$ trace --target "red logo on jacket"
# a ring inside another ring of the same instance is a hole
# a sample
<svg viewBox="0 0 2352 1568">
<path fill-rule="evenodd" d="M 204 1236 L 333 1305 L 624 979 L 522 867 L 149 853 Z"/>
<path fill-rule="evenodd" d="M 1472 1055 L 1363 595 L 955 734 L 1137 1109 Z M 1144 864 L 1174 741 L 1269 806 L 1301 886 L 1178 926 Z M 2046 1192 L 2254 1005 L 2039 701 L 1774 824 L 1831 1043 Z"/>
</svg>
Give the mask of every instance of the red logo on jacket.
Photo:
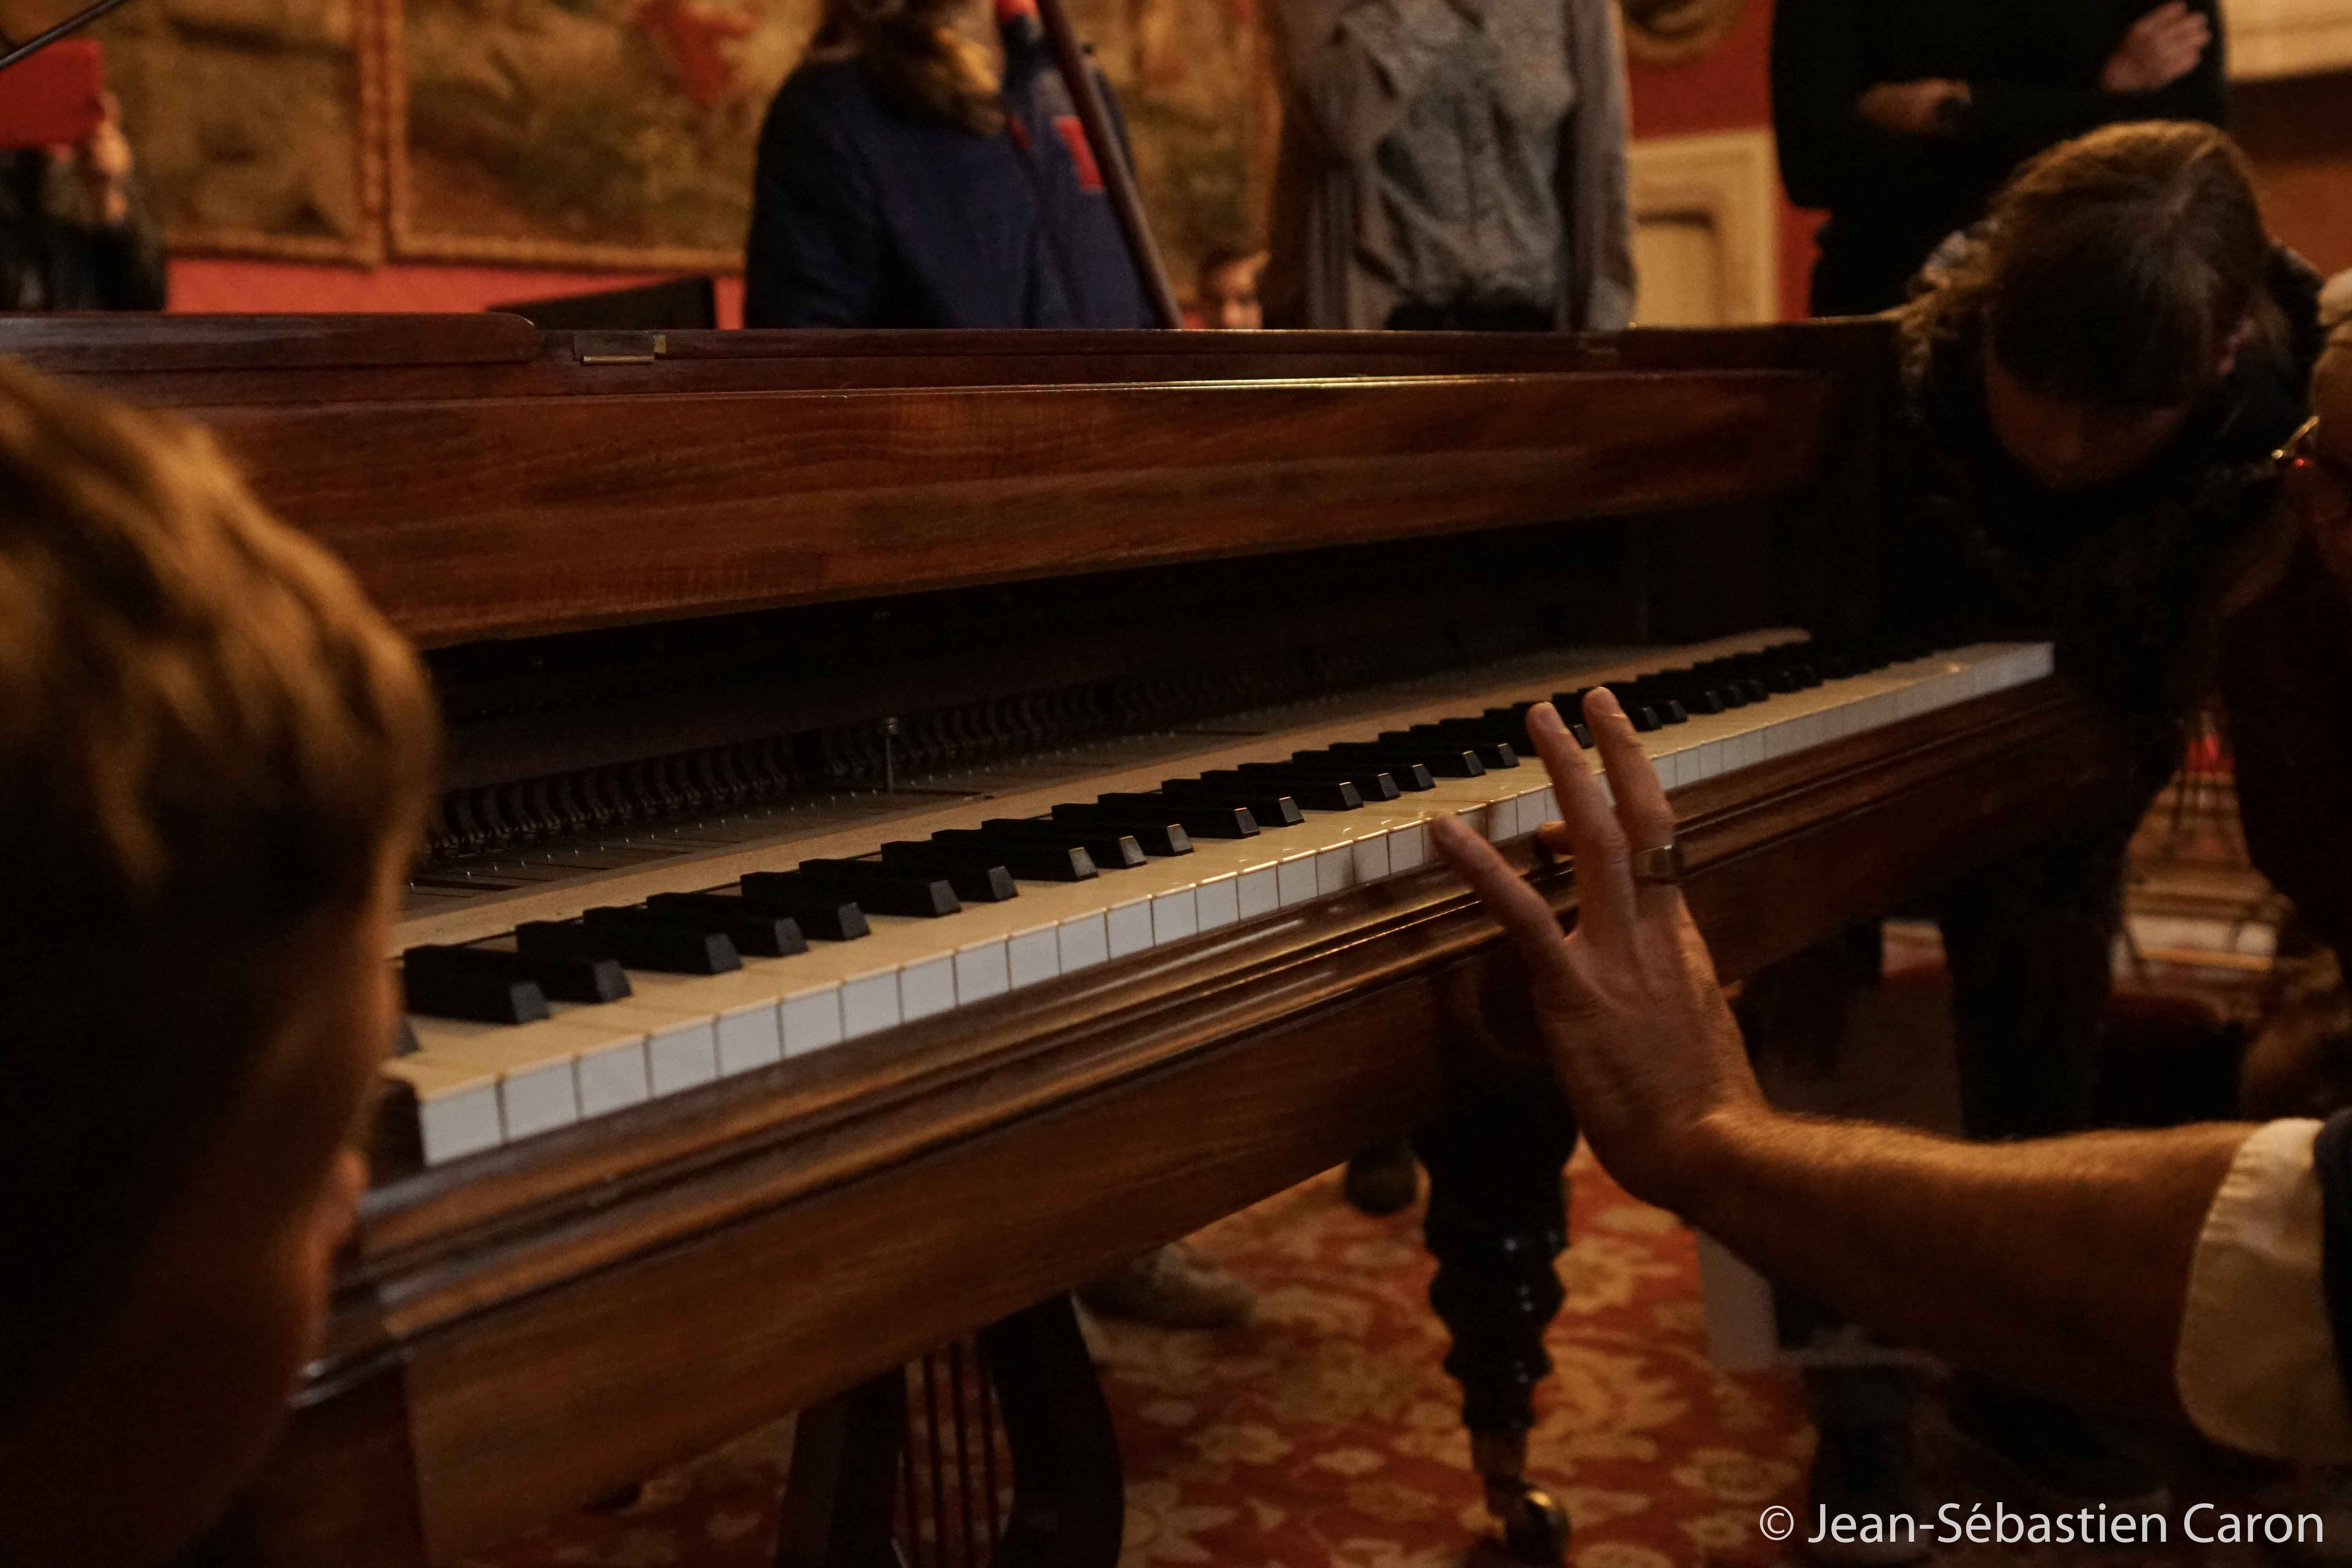
<svg viewBox="0 0 2352 1568">
<path fill-rule="evenodd" d="M 1084 191 L 1094 194 L 1102 194 L 1105 188 L 1100 170 L 1079 119 L 1074 114 L 1060 114 L 1054 118 L 1054 126 L 1067 149 L 1078 183 Z"/>
</svg>

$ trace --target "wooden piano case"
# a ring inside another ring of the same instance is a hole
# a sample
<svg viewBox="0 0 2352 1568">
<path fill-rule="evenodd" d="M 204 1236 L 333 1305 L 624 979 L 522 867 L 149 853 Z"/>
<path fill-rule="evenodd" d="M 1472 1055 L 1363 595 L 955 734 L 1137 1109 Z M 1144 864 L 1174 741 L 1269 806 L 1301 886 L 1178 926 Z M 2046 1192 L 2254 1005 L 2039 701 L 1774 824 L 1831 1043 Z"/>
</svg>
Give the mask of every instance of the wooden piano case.
<svg viewBox="0 0 2352 1568">
<path fill-rule="evenodd" d="M 1847 632 L 1875 624 L 1881 542 L 1901 526 L 1885 479 L 1892 342 L 1880 322 L 1583 338 L 1349 334 L 547 333 L 491 318 L 28 318 L 0 327 L 0 346 L 46 370 L 210 424 L 282 514 L 331 544 L 433 661 L 452 714 L 452 789 L 488 802 L 506 782 L 907 713 L 970 710 L 1075 681 L 1252 665 L 1290 691 L 1318 669 L 1553 643 L 1682 642 L 1769 624 Z M 1496 933 L 1456 884 L 1433 868 L 444 1167 L 383 1171 L 341 1279 L 331 1337 L 247 1514 L 262 1561 L 357 1568 L 449 1561 L 797 1409 L 1405 1131 L 1468 1069 L 1446 1004 L 1501 973 Z M 2043 834 L 2102 786 L 2102 763 L 2072 700 L 2043 680 L 1681 791 L 1691 902 L 1727 978 L 1747 973 Z M 1528 867 L 1563 911 L 1574 903 L 1564 871 Z"/>
</svg>

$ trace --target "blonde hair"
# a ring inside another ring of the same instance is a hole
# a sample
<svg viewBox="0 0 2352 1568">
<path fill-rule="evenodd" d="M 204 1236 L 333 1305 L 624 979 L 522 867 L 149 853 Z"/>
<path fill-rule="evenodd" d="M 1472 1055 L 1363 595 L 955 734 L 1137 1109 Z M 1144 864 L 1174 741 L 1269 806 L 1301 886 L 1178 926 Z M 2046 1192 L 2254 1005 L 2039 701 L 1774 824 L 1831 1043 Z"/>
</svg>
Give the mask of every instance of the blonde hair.
<svg viewBox="0 0 2352 1568">
<path fill-rule="evenodd" d="M 856 58 L 886 100 L 907 112 L 988 136 L 1000 132 L 1005 124 L 1001 85 L 982 47 L 958 34 L 949 19 L 961 0 L 826 0 L 822 23 L 809 52 L 812 59 Z"/>
<path fill-rule="evenodd" d="M 9 1292 L 0 1313 L 0 1412 L 90 1323 L 163 1213 L 181 1173 L 219 1131 L 288 1004 L 272 967 L 298 938 L 367 908 L 387 855 L 408 852 L 433 784 L 439 723 L 420 664 L 333 558 L 264 512 L 205 431 L 61 386 L 0 361 L 0 988 L 11 998 L 11 1026 L 0 1038 L 0 1250 L 36 1289 Z"/>
</svg>

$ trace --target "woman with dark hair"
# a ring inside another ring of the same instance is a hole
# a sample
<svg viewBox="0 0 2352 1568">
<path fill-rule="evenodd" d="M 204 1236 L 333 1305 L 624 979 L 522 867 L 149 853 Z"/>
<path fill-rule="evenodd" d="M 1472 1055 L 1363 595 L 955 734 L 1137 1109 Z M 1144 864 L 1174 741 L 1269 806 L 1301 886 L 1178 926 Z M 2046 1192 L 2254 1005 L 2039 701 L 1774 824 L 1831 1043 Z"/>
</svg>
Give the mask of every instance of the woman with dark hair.
<svg viewBox="0 0 2352 1568">
<path fill-rule="evenodd" d="M 1771 48 L 1772 109 L 1779 160 L 1791 202 L 1829 211 L 1811 281 L 1811 308 L 1815 315 L 1867 314 L 1900 304 L 1906 285 L 1944 236 L 1975 221 L 2007 176 L 2037 153 L 2106 123 L 2164 118 L 2222 122 L 2227 103 L 2218 0 L 2076 0 L 2056 6 L 2035 0 L 1918 0 L 1889 6 L 1859 0 L 1778 0 Z"/>
<path fill-rule="evenodd" d="M 1995 197 L 1984 223 L 1940 250 L 1898 317 L 1906 405 L 1904 531 L 1885 565 L 1897 625 L 1951 640 L 2051 639 L 2061 675 L 2084 697 L 2126 780 L 2108 809 L 1949 891 L 1937 909 L 1949 965 L 1966 1129 L 1972 1138 L 2010 1139 L 2078 1131 L 2093 1124 L 2095 1072 L 2121 913 L 2126 846 L 2145 810 L 2180 763 L 2188 717 L 2210 693 L 2222 622 L 2283 547 L 2272 452 L 2301 420 L 2319 341 L 2316 274 L 2266 237 L 2243 159 L 2224 133 L 2200 122 L 2112 125 L 2040 154 Z M 1954 1425 L 2048 1496 L 2118 1504 L 2155 1490 L 2158 1480 L 2062 1408 L 1964 1381 L 1953 1397 Z M 1898 1511 L 1910 1504 L 1908 1386 L 1898 1373 L 1816 1374 L 1814 1501 L 1843 1511 Z"/>
<path fill-rule="evenodd" d="M 778 90 L 761 133 L 746 275 L 745 325 L 755 327 L 1143 327 L 1154 324 L 1094 158 L 1029 0 L 998 0 L 992 27 L 982 0 L 827 0 L 824 22 L 806 57 Z"/>
</svg>

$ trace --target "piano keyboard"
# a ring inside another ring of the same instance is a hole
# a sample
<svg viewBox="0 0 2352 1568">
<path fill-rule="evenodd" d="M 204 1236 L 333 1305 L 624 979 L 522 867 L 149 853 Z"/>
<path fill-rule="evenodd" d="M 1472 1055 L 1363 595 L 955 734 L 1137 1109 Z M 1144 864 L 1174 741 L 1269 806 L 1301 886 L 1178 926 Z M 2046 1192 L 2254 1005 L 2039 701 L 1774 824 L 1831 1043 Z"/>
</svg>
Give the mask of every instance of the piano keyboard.
<svg viewBox="0 0 2352 1568">
<path fill-rule="evenodd" d="M 894 820 L 882 845 L 872 827 L 743 847 L 708 859 L 606 879 L 581 891 L 531 895 L 514 930 L 469 941 L 411 921 L 403 975 L 415 1047 L 385 1067 L 406 1088 L 425 1162 L 442 1163 L 1306 902 L 1425 864 L 1428 819 L 1451 812 L 1496 842 L 1528 834 L 1559 813 L 1538 763 L 1519 757 L 1526 706 L 1590 687 L 1609 684 L 1642 728 L 1643 744 L 1669 791 L 2049 675 L 2048 645 L 1990 644 L 1935 653 L 1829 650 L 1779 631 L 1606 662 L 1563 653 L 1550 686 L 1527 683 L 1271 733 L 1192 736 L 1190 754 L 1093 776 L 1085 799 L 1056 784 L 959 800 Z"/>
</svg>

